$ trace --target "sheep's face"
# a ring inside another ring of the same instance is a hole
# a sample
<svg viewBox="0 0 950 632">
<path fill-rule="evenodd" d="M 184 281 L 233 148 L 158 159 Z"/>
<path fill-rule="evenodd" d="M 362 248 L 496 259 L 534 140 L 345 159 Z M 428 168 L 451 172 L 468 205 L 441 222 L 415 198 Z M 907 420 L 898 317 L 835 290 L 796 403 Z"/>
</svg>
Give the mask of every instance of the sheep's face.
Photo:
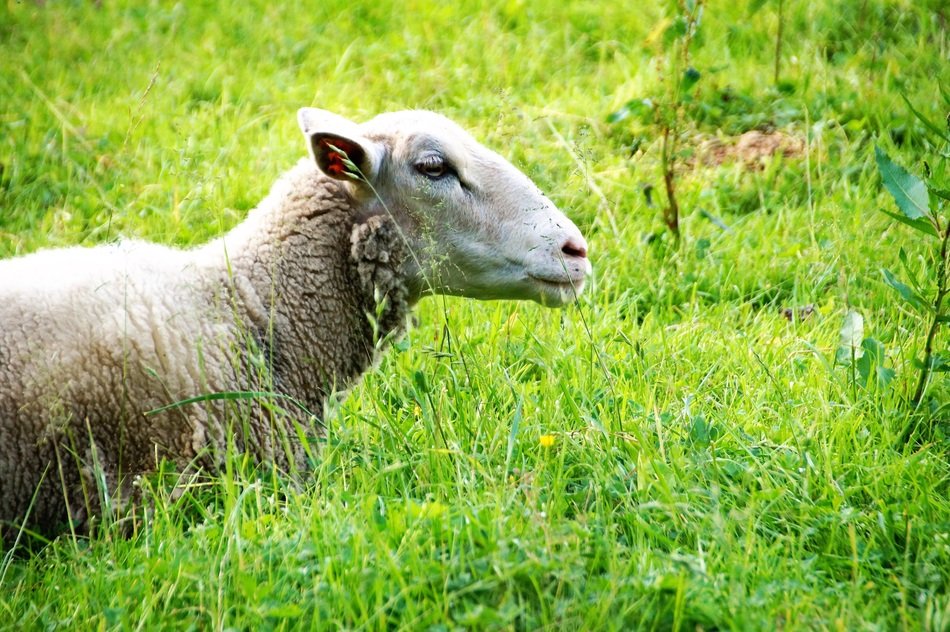
<svg viewBox="0 0 950 632">
<path fill-rule="evenodd" d="M 402 229 L 412 253 L 407 263 L 418 294 L 447 293 L 482 299 L 531 299 L 550 306 L 564 305 L 579 296 L 591 271 L 586 242 L 577 227 L 544 196 L 529 178 L 496 153 L 487 149 L 451 121 L 432 112 L 412 111 L 383 114 L 360 126 L 321 110 L 303 108 L 298 115 L 302 130 L 309 138 L 318 167 L 326 174 L 345 181 L 369 212 L 392 213 Z"/>
</svg>

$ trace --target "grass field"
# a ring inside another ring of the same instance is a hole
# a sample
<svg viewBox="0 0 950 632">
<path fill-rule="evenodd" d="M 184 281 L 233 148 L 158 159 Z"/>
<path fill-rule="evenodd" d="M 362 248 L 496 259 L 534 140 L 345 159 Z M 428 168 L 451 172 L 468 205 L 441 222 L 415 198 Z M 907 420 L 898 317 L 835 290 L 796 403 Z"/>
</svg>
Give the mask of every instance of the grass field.
<svg viewBox="0 0 950 632">
<path fill-rule="evenodd" d="M 558 312 L 522 303 L 427 299 L 417 309 L 419 323 L 328 419 L 328 435 L 311 483 L 300 490 L 235 458 L 232 471 L 175 499 L 156 483 L 154 515 L 129 537 L 109 528 L 91 538 L 61 537 L 32 555 L 7 548 L 0 560 L 0 627 L 8 629 L 581 629 L 950 629 L 950 441 L 945 430 L 950 383 L 938 373 L 924 400 L 931 432 L 905 442 L 925 325 L 884 281 L 881 269 L 900 270 L 899 250 L 922 277 L 934 277 L 936 262 L 913 232 L 878 211 L 895 208 L 877 173 L 874 144 L 917 173 L 926 157 L 937 175 L 947 167 L 900 96 L 937 122 L 947 114 L 937 84 L 950 88 L 950 11 L 942 0 L 784 1 L 780 85 L 773 83 L 779 0 L 709 3 L 689 62 L 702 73 L 682 136 L 687 150 L 717 137 L 726 147 L 748 129 L 778 130 L 802 143 L 799 151 L 758 162 L 683 160 L 677 176 L 684 234 L 678 246 L 663 229 L 658 134 L 637 117 L 607 122 L 628 101 L 661 94 L 667 78 L 650 43 L 671 12 L 659 3 L 509 1 L 448 3 L 347 0 L 308 3 L 6 2 L 0 11 L 0 256 L 133 236 L 181 246 L 198 243 L 235 225 L 305 149 L 294 119 L 298 106 L 315 105 L 361 120 L 386 110 L 422 107 L 449 115 L 527 172 L 586 233 L 595 270 L 592 285 L 576 306 Z M 863 315 L 865 334 L 882 342 L 894 380 L 865 387 L 834 357 L 847 311 Z"/>
</svg>

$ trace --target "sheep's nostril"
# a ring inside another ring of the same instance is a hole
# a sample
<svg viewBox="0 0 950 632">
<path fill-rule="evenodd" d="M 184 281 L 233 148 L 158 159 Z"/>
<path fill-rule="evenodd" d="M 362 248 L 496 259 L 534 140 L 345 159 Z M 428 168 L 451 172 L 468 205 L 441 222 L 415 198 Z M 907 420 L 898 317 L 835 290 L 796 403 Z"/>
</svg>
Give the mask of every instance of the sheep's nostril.
<svg viewBox="0 0 950 632">
<path fill-rule="evenodd" d="M 587 252 L 586 244 L 582 242 L 578 242 L 572 239 L 568 239 L 561 248 L 561 252 L 565 255 L 571 257 L 576 257 L 582 259 L 586 258 Z"/>
</svg>

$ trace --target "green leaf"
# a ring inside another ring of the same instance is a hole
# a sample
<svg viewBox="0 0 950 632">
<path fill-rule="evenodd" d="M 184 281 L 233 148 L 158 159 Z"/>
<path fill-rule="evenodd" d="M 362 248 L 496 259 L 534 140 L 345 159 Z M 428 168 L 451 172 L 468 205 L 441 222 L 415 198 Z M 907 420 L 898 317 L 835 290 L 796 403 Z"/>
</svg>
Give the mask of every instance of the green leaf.
<svg viewBox="0 0 950 632">
<path fill-rule="evenodd" d="M 862 342 L 861 346 L 865 353 L 856 362 L 857 373 L 861 376 L 864 387 L 870 386 L 872 379 L 880 387 L 886 386 L 893 378 L 895 373 L 892 369 L 884 368 L 885 348 L 880 342 L 873 338 L 865 338 Z"/>
<path fill-rule="evenodd" d="M 618 110 L 608 115 L 607 120 L 608 123 L 617 123 L 631 116 L 637 116 L 642 118 L 644 114 L 651 113 L 654 109 L 654 104 L 652 100 L 648 99 L 634 99 L 629 101 Z"/>
<path fill-rule="evenodd" d="M 931 193 L 932 193 L 936 196 L 945 200 L 950 201 L 950 190 L 938 189 L 934 188 L 930 188 Z"/>
<path fill-rule="evenodd" d="M 943 353 L 937 353 L 932 356 L 931 361 L 931 370 L 935 372 L 950 372 L 950 355 Z"/>
<path fill-rule="evenodd" d="M 623 120 L 629 116 L 629 110 L 625 105 L 619 109 L 611 113 L 606 117 L 606 121 L 611 124 L 619 122 Z"/>
<path fill-rule="evenodd" d="M 861 346 L 864 335 L 864 323 L 863 318 L 856 310 L 849 310 L 846 314 L 841 328 L 839 334 L 839 344 L 836 354 L 836 361 L 840 364 L 848 365 L 854 360 L 860 359 L 864 352 Z"/>
<path fill-rule="evenodd" d="M 689 434 L 691 441 L 699 445 L 705 446 L 718 439 L 722 433 L 721 429 L 715 424 L 707 421 L 701 413 L 692 417 L 689 430 Z"/>
<path fill-rule="evenodd" d="M 939 235 L 936 229 L 930 221 L 926 218 L 910 219 L 906 216 L 888 211 L 882 209 L 882 212 L 899 222 L 911 227 L 921 232 L 939 239 Z"/>
<path fill-rule="evenodd" d="M 882 273 L 887 284 L 898 292 L 903 299 L 921 311 L 926 311 L 930 308 L 925 300 L 912 288 L 899 280 L 887 269 L 882 269 Z"/>
<path fill-rule="evenodd" d="M 891 160 L 879 146 L 875 146 L 875 155 L 877 163 L 884 185 L 894 198 L 899 208 L 906 217 L 910 219 L 926 218 L 930 216 L 928 191 L 926 185 L 919 179 Z"/>
<path fill-rule="evenodd" d="M 679 15 L 664 32 L 663 37 L 663 45 L 665 49 L 668 49 L 677 39 L 686 35 L 688 27 L 687 19 Z"/>
<path fill-rule="evenodd" d="M 689 67 L 684 72 L 680 87 L 682 92 L 687 92 L 698 82 L 701 76 L 700 72 L 693 67 Z"/>
<path fill-rule="evenodd" d="M 704 259 L 707 255 L 709 249 L 711 245 L 711 240 L 704 238 L 700 238 L 696 243 L 696 255 L 697 259 Z"/>
<path fill-rule="evenodd" d="M 914 364 L 916 368 L 925 368 L 925 364 L 929 364 L 929 370 L 935 372 L 950 372 L 950 354 L 944 353 L 933 353 L 930 358 L 929 363 L 925 363 L 923 359 L 915 359 Z"/>
<path fill-rule="evenodd" d="M 900 247 L 898 252 L 898 256 L 901 263 L 904 274 L 904 279 L 908 281 L 910 285 L 917 294 L 919 296 L 924 296 L 925 292 L 921 288 L 921 284 L 918 278 L 917 272 L 911 265 L 908 257 L 904 248 Z"/>
<path fill-rule="evenodd" d="M 875 367 L 876 374 L 876 378 L 880 386 L 885 387 L 892 381 L 896 374 L 896 370 L 880 366 Z"/>
<path fill-rule="evenodd" d="M 950 143 L 950 135 L 940 129 L 940 127 L 928 120 L 925 116 L 915 109 L 907 97 L 903 93 L 901 96 L 911 111 L 928 129 L 946 142 Z"/>
<path fill-rule="evenodd" d="M 746 14 L 750 17 L 754 15 L 766 4 L 767 0 L 751 0 Z"/>
</svg>

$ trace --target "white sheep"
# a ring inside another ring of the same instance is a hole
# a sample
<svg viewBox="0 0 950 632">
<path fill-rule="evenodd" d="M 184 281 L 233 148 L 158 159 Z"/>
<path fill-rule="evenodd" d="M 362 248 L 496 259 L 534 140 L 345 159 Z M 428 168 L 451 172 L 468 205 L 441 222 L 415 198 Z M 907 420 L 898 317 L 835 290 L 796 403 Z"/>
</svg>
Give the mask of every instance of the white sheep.
<svg viewBox="0 0 950 632">
<path fill-rule="evenodd" d="M 263 460 L 287 464 L 303 457 L 295 415 L 278 415 L 262 400 L 243 400 L 246 410 L 236 416 L 233 402 L 217 394 L 277 392 L 286 408 L 321 415 L 328 395 L 348 388 L 373 361 L 382 339 L 399 334 L 412 305 L 427 294 L 446 293 L 484 299 L 530 299 L 558 307 L 579 295 L 591 269 L 582 233 L 519 171 L 446 118 L 424 110 L 383 114 L 361 125 L 320 109 L 302 108 L 297 117 L 312 154 L 284 175 L 249 217 L 222 238 L 188 251 L 135 241 L 95 247 L 45 251 L 0 262 L 0 533 L 26 524 L 48 533 L 104 510 L 98 495 L 105 488 L 118 499 L 128 498 L 133 480 L 167 458 L 181 468 L 197 466 L 215 470 L 230 444 Z"/>
</svg>

